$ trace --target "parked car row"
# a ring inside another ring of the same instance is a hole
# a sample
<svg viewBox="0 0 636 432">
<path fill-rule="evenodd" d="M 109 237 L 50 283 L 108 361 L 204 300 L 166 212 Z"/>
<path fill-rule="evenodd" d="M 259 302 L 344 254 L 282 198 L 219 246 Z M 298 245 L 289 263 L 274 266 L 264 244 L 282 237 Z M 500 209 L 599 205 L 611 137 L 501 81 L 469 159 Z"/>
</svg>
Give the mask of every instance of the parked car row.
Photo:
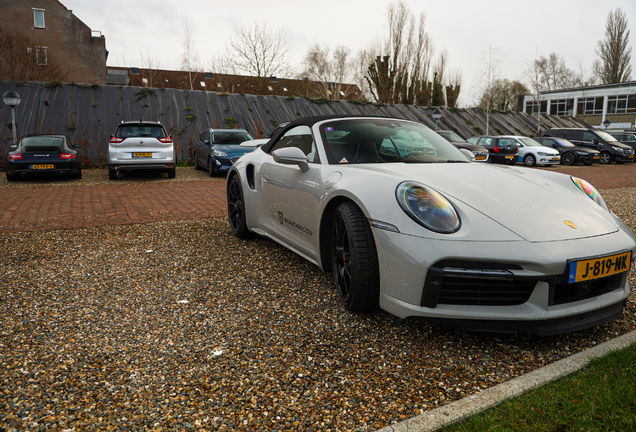
<svg viewBox="0 0 636 432">
<path fill-rule="evenodd" d="M 635 161 L 636 131 L 629 131 L 608 133 L 597 129 L 575 128 L 555 128 L 546 130 L 541 138 L 531 138 L 520 136 L 489 136 L 471 137 L 467 140 L 451 130 L 443 130 L 436 133 L 478 162 L 503 163 L 511 165 L 522 163 L 528 166 L 561 164 L 565 165 L 601 163 L 621 163 Z M 169 179 L 176 177 L 177 156 L 171 136 L 161 123 L 149 121 L 127 121 L 118 125 L 109 142 L 108 151 L 108 170 L 110 180 L 117 180 L 120 173 L 141 170 L 157 170 L 166 172 Z M 72 144 L 69 138 L 63 135 L 42 135 L 25 135 L 17 145 L 11 145 L 5 155 L 6 176 L 9 181 L 40 174 L 54 174 L 81 179 L 81 162 L 77 149 L 80 144 Z M 243 129 L 206 129 L 195 143 L 193 156 L 195 169 L 206 169 L 210 176 L 226 173 L 240 157 L 276 137 L 289 123 L 280 124 L 266 139 L 254 139 L 250 133 Z"/>
</svg>

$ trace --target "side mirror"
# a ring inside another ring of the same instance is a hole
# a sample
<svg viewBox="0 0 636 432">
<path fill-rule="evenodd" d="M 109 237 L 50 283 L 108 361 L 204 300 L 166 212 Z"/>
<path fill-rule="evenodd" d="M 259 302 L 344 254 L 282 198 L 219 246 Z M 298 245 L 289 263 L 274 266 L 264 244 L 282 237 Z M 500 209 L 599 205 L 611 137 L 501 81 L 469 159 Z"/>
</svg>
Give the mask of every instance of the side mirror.
<svg viewBox="0 0 636 432">
<path fill-rule="evenodd" d="M 72 146 L 75 148 L 81 148 L 81 144 L 80 144 L 77 143 Z"/>
<path fill-rule="evenodd" d="M 474 162 L 476 158 L 475 154 L 471 151 L 467 149 L 463 148 L 458 149 L 472 162 Z"/>
<path fill-rule="evenodd" d="M 206 139 L 207 140 L 202 141 L 205 143 L 203 144 L 210 145 L 210 141 Z"/>
<path fill-rule="evenodd" d="M 592 142 L 593 144 L 597 144 L 598 146 L 599 142 L 599 141 L 595 139 L 593 139 Z"/>
<path fill-rule="evenodd" d="M 306 156 L 303 151 L 296 147 L 288 147 L 275 150 L 272 154 L 275 162 L 288 165 L 298 165 L 302 172 L 307 172 L 309 168 Z"/>
</svg>

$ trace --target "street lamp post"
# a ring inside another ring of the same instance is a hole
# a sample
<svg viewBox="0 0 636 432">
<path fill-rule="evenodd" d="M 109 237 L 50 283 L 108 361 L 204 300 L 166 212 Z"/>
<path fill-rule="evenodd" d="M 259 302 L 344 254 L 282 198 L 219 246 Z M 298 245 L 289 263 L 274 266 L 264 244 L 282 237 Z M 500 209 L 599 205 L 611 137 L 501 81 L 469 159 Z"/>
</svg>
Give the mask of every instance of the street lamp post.
<svg viewBox="0 0 636 432">
<path fill-rule="evenodd" d="M 9 91 L 3 94 L 3 99 L 4 103 L 10 107 L 11 107 L 12 119 L 13 145 L 16 145 L 17 141 L 16 129 L 15 120 L 15 113 L 14 109 L 20 102 L 20 96 L 17 92 Z"/>
<path fill-rule="evenodd" d="M 432 112 L 432 116 L 435 120 L 435 129 L 437 132 L 438 126 L 438 120 L 442 118 L 443 114 L 442 113 L 439 109 L 435 109 L 433 113 Z"/>
<path fill-rule="evenodd" d="M 603 123 L 602 123 L 604 127 L 605 125 L 605 129 L 607 132 L 607 129 L 611 123 L 612 122 L 608 119 L 605 119 Z"/>
</svg>

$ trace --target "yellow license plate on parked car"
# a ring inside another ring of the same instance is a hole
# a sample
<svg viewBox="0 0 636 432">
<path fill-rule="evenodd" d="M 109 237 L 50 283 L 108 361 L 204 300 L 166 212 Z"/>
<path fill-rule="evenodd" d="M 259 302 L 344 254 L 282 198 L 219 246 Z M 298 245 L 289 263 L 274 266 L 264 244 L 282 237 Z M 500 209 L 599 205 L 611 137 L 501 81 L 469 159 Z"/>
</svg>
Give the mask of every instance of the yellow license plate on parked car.
<svg viewBox="0 0 636 432">
<path fill-rule="evenodd" d="M 553 157 L 552 159 L 553 161 L 557 161 L 560 159 L 557 157 Z"/>
<path fill-rule="evenodd" d="M 477 155 L 476 158 L 476 160 L 485 160 L 486 158 L 486 156 L 484 155 Z"/>
<path fill-rule="evenodd" d="M 35 165 L 31 165 L 31 169 L 54 169 L 54 165 L 52 164 L 33 164 Z"/>
<path fill-rule="evenodd" d="M 598 155 L 596 155 L 592 158 L 596 160 L 601 158 L 600 157 L 599 155 Z"/>
<path fill-rule="evenodd" d="M 508 159 L 512 159 L 516 157 L 512 155 L 511 155 L 506 155 L 505 158 Z"/>
<path fill-rule="evenodd" d="M 150 158 L 152 157 L 152 153 L 150 152 L 143 152 L 139 153 L 133 153 L 133 157 L 136 158 Z"/>
<path fill-rule="evenodd" d="M 610 256 L 586 260 L 571 262 L 569 270 L 569 283 L 573 283 L 601 278 L 630 270 L 631 262 L 631 251 Z"/>
</svg>

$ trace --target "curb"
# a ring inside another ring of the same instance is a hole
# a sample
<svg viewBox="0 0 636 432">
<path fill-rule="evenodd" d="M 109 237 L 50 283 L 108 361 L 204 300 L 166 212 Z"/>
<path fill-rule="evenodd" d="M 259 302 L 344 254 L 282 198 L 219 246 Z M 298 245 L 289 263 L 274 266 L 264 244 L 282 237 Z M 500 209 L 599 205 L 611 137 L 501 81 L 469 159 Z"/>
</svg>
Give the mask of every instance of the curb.
<svg viewBox="0 0 636 432">
<path fill-rule="evenodd" d="M 612 351 L 627 347 L 636 341 L 636 329 L 621 336 L 588 349 L 519 377 L 456 401 L 399 423 L 393 424 L 377 430 L 376 432 L 431 432 L 469 416 L 477 414 L 506 400 L 548 383 L 571 373 L 579 370 L 595 358 L 600 357 Z"/>
</svg>

